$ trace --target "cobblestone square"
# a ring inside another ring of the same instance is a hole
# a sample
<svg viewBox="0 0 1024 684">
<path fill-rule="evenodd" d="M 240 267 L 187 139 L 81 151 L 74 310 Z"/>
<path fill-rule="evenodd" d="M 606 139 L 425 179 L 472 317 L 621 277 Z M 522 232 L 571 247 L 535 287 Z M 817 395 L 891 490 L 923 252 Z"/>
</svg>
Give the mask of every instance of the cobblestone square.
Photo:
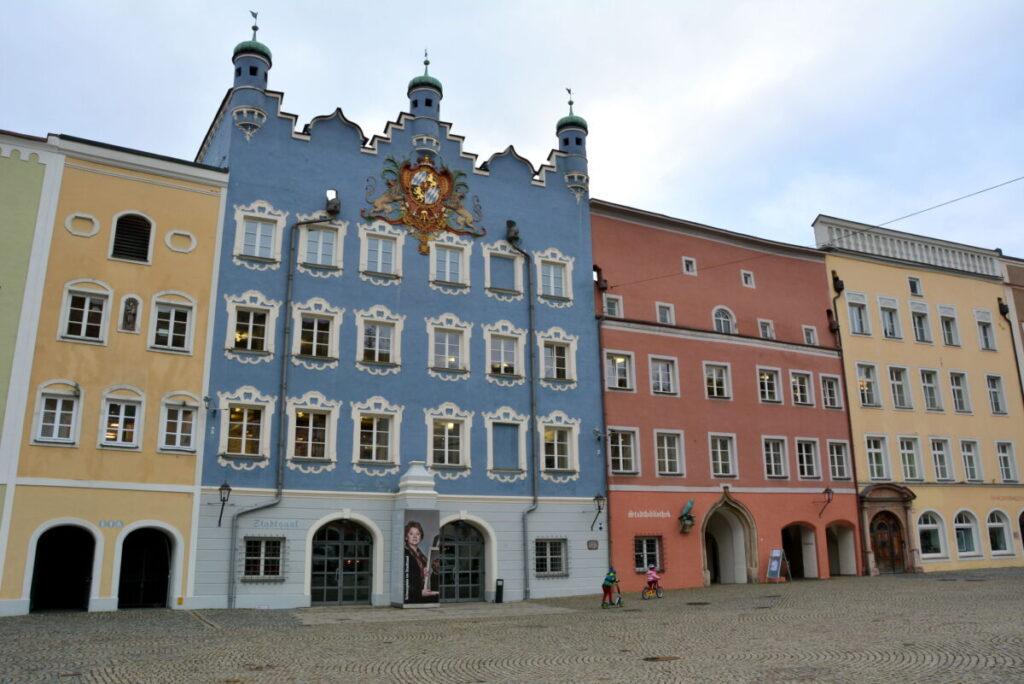
<svg viewBox="0 0 1024 684">
<path fill-rule="evenodd" d="M 641 601 L 638 595 L 627 595 L 623 608 L 600 609 L 599 595 L 503 604 L 447 604 L 435 609 L 401 610 L 386 608 L 311 608 L 288 611 L 191 611 L 145 610 L 110 613 L 50 613 L 0 619 L 0 682 L 198 682 L 221 684 L 276 682 L 789 682 L 1024 682 L 1024 571 L 1014 569 L 806 581 L 789 584 L 736 585 L 667 592 L 664 598 Z"/>
</svg>

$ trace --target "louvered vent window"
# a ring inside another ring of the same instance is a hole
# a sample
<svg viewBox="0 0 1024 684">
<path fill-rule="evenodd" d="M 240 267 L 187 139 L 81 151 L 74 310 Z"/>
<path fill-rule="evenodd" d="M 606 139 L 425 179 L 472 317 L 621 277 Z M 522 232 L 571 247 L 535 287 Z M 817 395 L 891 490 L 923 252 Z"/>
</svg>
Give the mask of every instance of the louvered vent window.
<svg viewBox="0 0 1024 684">
<path fill-rule="evenodd" d="M 138 215 L 129 214 L 120 217 L 116 224 L 113 248 L 111 255 L 114 258 L 145 262 L 149 262 L 149 246 L 151 230 L 151 223 L 145 218 Z"/>
</svg>

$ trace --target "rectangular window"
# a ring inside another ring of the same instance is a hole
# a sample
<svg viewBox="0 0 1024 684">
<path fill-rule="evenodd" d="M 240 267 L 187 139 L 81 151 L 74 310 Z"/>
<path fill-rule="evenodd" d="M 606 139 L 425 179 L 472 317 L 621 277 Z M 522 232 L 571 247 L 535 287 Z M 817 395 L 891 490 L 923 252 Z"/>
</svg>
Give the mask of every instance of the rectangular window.
<svg viewBox="0 0 1024 684">
<path fill-rule="evenodd" d="M 567 293 L 566 286 L 566 269 L 565 264 L 555 262 L 543 261 L 541 264 L 541 295 L 550 297 L 565 298 Z"/>
<path fill-rule="evenodd" d="M 390 416 L 364 414 L 360 416 L 359 439 L 359 460 L 382 463 L 391 462 L 390 446 L 391 442 L 391 430 L 392 420 Z"/>
<path fill-rule="evenodd" d="M 760 368 L 758 371 L 758 381 L 760 401 L 764 402 L 781 403 L 779 392 L 779 370 Z"/>
<path fill-rule="evenodd" d="M 391 324 L 366 321 L 363 326 L 363 361 L 373 363 L 391 363 L 393 354 L 392 344 L 393 340 L 394 326 Z"/>
<path fill-rule="evenodd" d="M 1013 453 L 1013 444 L 1009 442 L 997 442 L 996 445 L 997 458 L 1000 470 L 1000 474 L 1003 482 L 1017 482 L 1017 477 L 1014 454 Z"/>
<path fill-rule="evenodd" d="M 726 399 L 730 398 L 730 392 L 728 366 L 716 364 L 705 364 L 705 372 L 706 392 L 708 398 L 717 398 Z"/>
<path fill-rule="evenodd" d="M 520 470 L 520 426 L 516 423 L 502 423 L 496 422 L 492 424 L 491 433 L 492 466 L 494 470 L 501 470 L 516 471 Z"/>
<path fill-rule="evenodd" d="M 272 222 L 249 218 L 245 218 L 244 223 L 244 230 L 241 255 L 266 259 L 274 259 L 274 240 L 276 224 Z"/>
<path fill-rule="evenodd" d="M 773 322 L 769 320 L 759 319 L 758 323 L 759 325 L 760 337 L 764 339 L 775 339 L 775 336 Z"/>
<path fill-rule="evenodd" d="M 933 411 L 942 411 L 943 407 L 938 377 L 938 372 L 933 370 L 922 370 L 920 371 L 925 410 Z"/>
<path fill-rule="evenodd" d="M 516 358 L 516 338 L 496 335 L 491 335 L 490 340 L 490 348 L 489 353 L 490 373 L 496 375 L 517 375 Z"/>
<path fill-rule="evenodd" d="M 307 264 L 331 267 L 335 266 L 335 250 L 338 232 L 334 229 L 308 227 L 306 231 L 306 248 L 303 257 L 303 262 Z"/>
<path fill-rule="evenodd" d="M 194 450 L 193 436 L 195 432 L 196 409 L 192 407 L 184 406 L 173 406 L 167 405 L 165 409 L 165 415 L 161 447 L 167 449 Z"/>
<path fill-rule="evenodd" d="M 971 413 L 971 406 L 967 378 L 966 373 L 950 371 L 949 375 L 951 391 L 954 405 L 954 410 L 961 413 Z"/>
<path fill-rule="evenodd" d="M 959 333 L 955 313 L 949 312 L 942 313 L 946 307 L 939 307 L 940 311 L 940 324 L 944 346 L 960 346 Z"/>
<path fill-rule="evenodd" d="M 1007 407 L 1004 399 L 1002 377 L 995 375 L 989 375 L 985 377 L 990 403 L 991 413 L 1001 415 L 1007 413 Z"/>
<path fill-rule="evenodd" d="M 912 296 L 923 296 L 923 290 L 920 278 L 912 276 L 908 276 L 908 283 L 909 291 Z"/>
<path fill-rule="evenodd" d="M 812 326 L 802 326 L 803 339 L 805 344 L 810 345 L 818 345 L 818 339 L 816 327 Z"/>
<path fill-rule="evenodd" d="M 911 314 L 915 341 L 922 343 L 932 343 L 930 326 L 928 318 L 928 313 L 925 311 L 912 311 Z"/>
<path fill-rule="evenodd" d="M 537 539 L 535 543 L 535 574 L 539 577 L 563 577 L 568 576 L 567 559 L 567 541 L 563 539 Z"/>
<path fill-rule="evenodd" d="M 189 323 L 191 312 L 191 307 L 173 305 L 158 303 L 156 307 L 156 325 L 153 344 L 154 347 L 179 351 L 189 351 Z"/>
<path fill-rule="evenodd" d="M 710 438 L 710 448 L 712 475 L 716 477 L 736 477 L 734 443 L 733 436 L 713 435 Z"/>
<path fill-rule="evenodd" d="M 820 477 L 818 465 L 817 443 L 809 440 L 796 440 L 797 455 L 798 475 L 801 479 L 814 479 Z"/>
<path fill-rule="evenodd" d="M 278 579 L 282 577 L 284 539 L 267 539 L 246 537 L 245 542 L 244 578 L 259 578 Z"/>
<path fill-rule="evenodd" d="M 69 293 L 68 298 L 68 308 L 64 337 L 93 341 L 103 341 L 104 310 L 107 300 L 106 296 L 82 293 Z"/>
<path fill-rule="evenodd" d="M 267 323 L 267 312 L 263 310 L 243 309 L 239 308 L 236 312 L 234 343 L 234 349 L 246 351 L 264 351 L 266 347 Z"/>
<path fill-rule="evenodd" d="M 70 396 L 43 395 L 41 399 L 42 407 L 37 439 L 41 441 L 72 443 L 75 437 L 75 424 L 77 416 L 78 399 Z"/>
<path fill-rule="evenodd" d="M 657 358 L 650 359 L 650 367 L 652 387 L 652 392 L 656 394 L 676 394 L 675 380 L 676 372 L 674 360 Z"/>
<path fill-rule="evenodd" d="M 433 465 L 459 466 L 463 465 L 461 461 L 462 422 L 442 419 L 433 421 L 432 444 L 432 457 L 431 461 Z"/>
<path fill-rule="evenodd" d="M 887 297 L 880 308 L 882 327 L 884 337 L 891 339 L 901 339 L 902 335 L 899 318 L 899 313 L 894 301 L 890 303 Z"/>
<path fill-rule="evenodd" d="M 982 481 L 982 475 L 978 455 L 978 447 L 977 442 L 969 440 L 963 440 L 960 445 L 964 467 L 964 473 L 966 481 Z"/>
<path fill-rule="evenodd" d="M 547 379 L 556 380 L 565 380 L 569 379 L 568 368 L 568 360 L 569 346 L 563 343 L 550 341 L 545 341 L 543 348 L 543 377 Z"/>
<path fill-rule="evenodd" d="M 688 257 L 682 257 L 682 270 L 684 274 L 691 275 L 697 275 L 697 263 L 696 259 Z"/>
<path fill-rule="evenodd" d="M 829 442 L 829 459 L 830 471 L 832 479 L 837 480 L 849 479 L 848 453 L 846 444 L 839 442 Z"/>
<path fill-rule="evenodd" d="M 608 445 L 611 469 L 615 473 L 633 473 L 637 472 L 635 454 L 635 435 L 633 431 L 611 429 L 609 433 L 609 441 Z"/>
<path fill-rule="evenodd" d="M 293 452 L 296 458 L 305 458 L 322 459 L 327 457 L 328 413 L 298 410 L 296 413 Z"/>
<path fill-rule="evenodd" d="M 366 269 L 368 272 L 389 275 L 396 275 L 395 264 L 395 240 L 391 237 L 371 236 L 367 237 L 366 247 L 367 251 Z"/>
<path fill-rule="evenodd" d="M 810 373 L 796 372 L 791 372 L 791 379 L 792 401 L 794 405 L 799 405 L 812 406 L 814 402 L 812 390 L 812 377 Z"/>
<path fill-rule="evenodd" d="M 462 335 L 461 331 L 449 330 L 434 330 L 433 368 L 456 370 L 463 368 L 461 356 Z"/>
<path fill-rule="evenodd" d="M 300 326 L 300 340 L 299 351 L 300 355 L 314 357 L 325 358 L 329 357 L 330 353 L 331 319 L 317 316 L 302 315 Z"/>
<path fill-rule="evenodd" d="M 868 321 L 866 304 L 862 301 L 857 301 L 853 299 L 848 299 L 848 308 L 851 333 L 863 335 L 870 335 L 870 330 Z"/>
<path fill-rule="evenodd" d="M 569 443 L 570 433 L 569 429 L 548 426 L 544 428 L 544 448 L 545 470 L 561 470 L 566 471 L 570 469 Z"/>
<path fill-rule="evenodd" d="M 435 245 L 435 280 L 442 282 L 458 284 L 463 284 L 462 273 L 462 257 L 463 253 L 461 249 L 457 248 Z"/>
<path fill-rule="evenodd" d="M 842 397 L 839 377 L 829 376 L 821 376 L 822 394 L 822 400 L 825 408 L 842 408 Z"/>
<path fill-rule="evenodd" d="M 931 447 L 936 480 L 941 481 L 953 479 L 949 458 L 949 444 L 948 440 L 942 439 L 931 439 Z"/>
<path fill-rule="evenodd" d="M 247 456 L 261 456 L 263 422 L 263 409 L 258 407 L 235 405 L 229 405 L 228 436 L 226 446 L 227 454 Z"/>
<path fill-rule="evenodd" d="M 657 569 L 662 569 L 660 548 L 662 540 L 658 537 L 636 537 L 634 540 L 634 569 L 639 572 L 645 572 L 652 564 Z"/>
<path fill-rule="evenodd" d="M 488 262 L 490 279 L 489 284 L 490 289 L 511 292 L 518 292 L 516 272 L 517 264 L 515 257 L 506 256 L 498 254 L 490 253 Z"/>
<path fill-rule="evenodd" d="M 903 409 L 912 409 L 912 404 L 907 369 L 902 367 L 889 367 L 889 377 L 891 390 L 891 394 L 894 408 Z"/>
<path fill-rule="evenodd" d="M 605 358 L 606 387 L 609 389 L 628 390 L 633 389 L 632 357 L 628 355 L 618 352 L 607 352 Z"/>
<path fill-rule="evenodd" d="M 670 304 L 664 304 L 660 303 L 656 305 L 657 321 L 662 324 L 671 325 L 675 324 L 674 313 L 674 307 Z"/>
<path fill-rule="evenodd" d="M 867 407 L 881 407 L 880 400 L 877 388 L 877 378 L 876 367 L 871 364 L 857 363 L 857 371 L 860 399 L 861 405 Z"/>
<path fill-rule="evenodd" d="M 108 400 L 106 405 L 103 444 L 112 446 L 129 447 L 138 446 L 137 429 L 137 421 L 140 408 L 139 404 L 131 402 Z"/>
<path fill-rule="evenodd" d="M 886 440 L 884 437 L 866 437 L 866 452 L 870 479 L 875 480 L 883 480 L 888 479 L 888 470 Z"/>
<path fill-rule="evenodd" d="M 680 435 L 676 433 L 656 432 L 655 437 L 657 470 L 659 475 L 683 475 Z"/>
<path fill-rule="evenodd" d="M 899 447 L 901 463 L 904 480 L 918 480 L 922 479 L 919 461 L 918 442 L 916 438 L 901 437 L 899 440 Z"/>
<path fill-rule="evenodd" d="M 755 287 L 755 280 L 753 272 L 745 270 L 741 270 L 741 282 L 744 287 L 753 288 Z"/>
<path fill-rule="evenodd" d="M 976 309 L 974 312 L 977 328 L 980 347 L 983 350 L 996 350 L 996 342 L 992 322 L 992 315 L 990 311 Z"/>
<path fill-rule="evenodd" d="M 785 440 L 776 438 L 763 438 L 763 451 L 765 470 L 765 474 L 767 478 L 782 478 L 786 477 L 786 469 Z"/>
<path fill-rule="evenodd" d="M 603 312 L 605 316 L 612 317 L 622 317 L 622 299 L 620 296 L 604 294 L 603 297 Z"/>
</svg>

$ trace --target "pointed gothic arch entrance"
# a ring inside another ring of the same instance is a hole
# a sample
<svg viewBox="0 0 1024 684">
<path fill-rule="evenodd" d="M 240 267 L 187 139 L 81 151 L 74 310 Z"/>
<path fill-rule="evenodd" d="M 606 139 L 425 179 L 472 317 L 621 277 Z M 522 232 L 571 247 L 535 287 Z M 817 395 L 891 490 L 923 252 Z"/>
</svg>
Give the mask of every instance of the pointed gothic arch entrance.
<svg viewBox="0 0 1024 684">
<path fill-rule="evenodd" d="M 704 586 L 714 583 L 728 584 L 757 582 L 758 572 L 758 562 L 756 548 L 756 530 L 753 518 L 745 507 L 733 497 L 726 487 L 721 499 L 709 511 L 705 518 L 703 529 Z"/>
</svg>

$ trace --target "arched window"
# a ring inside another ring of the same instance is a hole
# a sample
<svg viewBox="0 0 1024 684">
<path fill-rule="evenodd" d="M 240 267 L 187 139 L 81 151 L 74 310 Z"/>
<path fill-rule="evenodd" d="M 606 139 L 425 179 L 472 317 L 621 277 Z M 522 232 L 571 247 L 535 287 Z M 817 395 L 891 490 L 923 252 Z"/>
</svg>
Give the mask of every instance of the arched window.
<svg viewBox="0 0 1024 684">
<path fill-rule="evenodd" d="M 962 511 L 955 516 L 954 525 L 957 543 L 957 549 L 960 554 L 965 555 L 977 555 L 980 553 L 977 542 L 976 527 L 975 519 L 969 512 Z"/>
<path fill-rule="evenodd" d="M 138 214 L 128 213 L 120 216 L 116 221 L 111 252 L 111 258 L 149 263 L 150 259 L 150 248 L 152 225 L 147 218 Z"/>
<path fill-rule="evenodd" d="M 1011 536 L 1007 517 L 1000 512 L 994 511 L 988 515 L 987 522 L 988 532 L 991 550 L 994 553 L 1008 553 L 1013 552 L 1010 543 Z"/>
<path fill-rule="evenodd" d="M 724 308 L 716 308 L 713 315 L 714 327 L 717 332 L 729 334 L 734 334 L 736 331 L 734 318 L 731 312 Z"/>
<path fill-rule="evenodd" d="M 920 548 L 922 556 L 939 556 L 943 555 L 943 543 L 944 537 L 942 521 L 934 512 L 925 512 L 919 518 L 917 524 L 920 543 Z"/>
</svg>

